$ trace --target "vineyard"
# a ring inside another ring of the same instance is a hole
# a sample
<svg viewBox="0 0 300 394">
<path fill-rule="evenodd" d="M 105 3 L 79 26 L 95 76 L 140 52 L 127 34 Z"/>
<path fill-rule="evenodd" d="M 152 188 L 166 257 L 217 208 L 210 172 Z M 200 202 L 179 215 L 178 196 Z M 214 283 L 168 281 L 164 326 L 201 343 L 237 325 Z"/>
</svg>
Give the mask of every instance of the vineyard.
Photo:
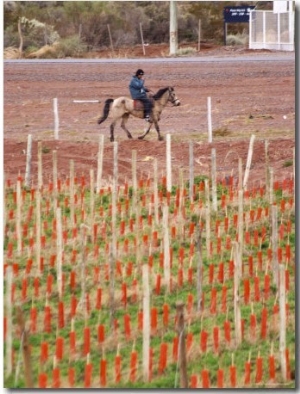
<svg viewBox="0 0 300 394">
<path fill-rule="evenodd" d="M 278 182 L 272 168 L 266 166 L 266 183 L 253 186 L 246 179 L 251 166 L 241 164 L 228 176 L 216 171 L 217 153 L 212 149 L 209 177 L 195 172 L 193 165 L 193 146 L 190 142 L 190 163 L 188 180 L 181 171 L 177 182 L 172 181 L 172 168 L 167 138 L 166 171 L 159 171 L 156 157 L 149 163 L 149 177 L 137 176 L 137 152 L 133 149 L 131 160 L 131 177 L 123 180 L 118 173 L 118 142 L 113 142 L 114 164 L 111 183 L 106 182 L 102 176 L 101 142 L 99 146 L 97 173 L 91 168 L 89 178 L 76 172 L 76 162 L 70 159 L 69 176 L 61 177 L 57 170 L 57 155 L 53 149 L 53 176 L 46 182 L 43 178 L 43 148 L 39 141 L 37 182 L 29 187 L 22 173 L 16 181 L 4 180 L 5 217 L 4 232 L 4 361 L 5 388 L 180 388 L 294 388 L 295 361 L 295 230 L 294 177 L 292 165 L 289 177 Z"/>
</svg>

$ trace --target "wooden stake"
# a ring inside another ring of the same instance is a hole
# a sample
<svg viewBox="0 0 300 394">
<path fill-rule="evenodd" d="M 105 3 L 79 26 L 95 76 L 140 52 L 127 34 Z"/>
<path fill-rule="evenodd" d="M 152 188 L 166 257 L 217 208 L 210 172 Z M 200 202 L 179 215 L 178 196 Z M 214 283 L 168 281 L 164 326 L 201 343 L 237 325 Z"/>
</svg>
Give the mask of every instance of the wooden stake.
<svg viewBox="0 0 300 394">
<path fill-rule="evenodd" d="M 265 140 L 265 168 L 266 172 L 265 173 L 266 195 L 269 195 L 269 182 L 270 178 L 269 169 L 269 154 L 268 150 L 269 146 L 269 141 L 267 140 Z"/>
<path fill-rule="evenodd" d="M 54 139 L 57 140 L 59 139 L 59 122 L 58 105 L 58 100 L 59 99 L 55 98 L 53 100 L 54 121 Z"/>
<path fill-rule="evenodd" d="M 6 308 L 7 330 L 6 347 L 5 374 L 8 378 L 12 373 L 13 368 L 12 359 L 12 337 L 13 333 L 12 310 L 12 280 L 13 276 L 12 271 L 12 267 L 8 266 L 6 270 Z"/>
<path fill-rule="evenodd" d="M 285 382 L 287 375 L 286 354 L 286 306 L 285 283 L 285 270 L 284 265 L 279 265 L 279 275 L 280 279 L 279 284 L 279 306 L 280 324 L 279 343 L 280 361 L 282 378 Z"/>
<path fill-rule="evenodd" d="M 184 303 L 181 301 L 177 301 L 176 304 L 176 310 L 178 341 L 179 345 L 178 346 L 179 352 L 178 359 L 179 357 L 178 365 L 179 363 L 180 383 L 180 388 L 188 388 L 187 366 L 186 353 L 185 337 L 184 326 Z"/>
<path fill-rule="evenodd" d="M 253 146 L 255 138 L 255 135 L 251 135 L 249 147 L 247 159 L 246 166 L 245 174 L 244 175 L 243 188 L 246 189 L 247 189 L 247 186 L 249 175 L 252 159 L 253 150 Z"/>
<path fill-rule="evenodd" d="M 41 189 L 43 185 L 42 165 L 42 142 L 40 141 L 38 141 L 38 189 Z"/>
<path fill-rule="evenodd" d="M 200 223 L 198 221 L 196 228 L 196 252 L 197 272 L 197 311 L 201 313 L 202 293 L 202 269 L 203 265 L 202 256 L 202 244 Z"/>
<path fill-rule="evenodd" d="M 170 253 L 169 232 L 169 222 L 168 220 L 169 208 L 166 204 L 163 208 L 163 222 L 164 242 L 164 276 L 167 292 L 171 291 L 170 290 Z"/>
<path fill-rule="evenodd" d="M 272 205 L 271 208 L 271 227 L 272 257 L 272 261 L 273 281 L 274 285 L 279 286 L 278 281 L 278 268 L 279 270 L 278 256 L 278 214 L 277 216 L 278 210 L 277 205 Z"/>
<path fill-rule="evenodd" d="M 31 171 L 31 167 L 32 149 L 32 136 L 30 133 L 28 136 L 27 145 L 26 158 L 26 162 L 25 181 L 25 187 L 30 187 Z"/>
<path fill-rule="evenodd" d="M 171 136 L 172 135 L 168 134 L 166 136 L 166 167 L 167 185 L 167 191 L 170 192 L 172 191 L 172 167 L 171 160 L 172 162 L 171 155 Z"/>
<path fill-rule="evenodd" d="M 201 38 L 201 21 L 199 18 L 198 27 L 198 52 L 200 52 Z"/>
<path fill-rule="evenodd" d="M 39 189 L 36 192 L 36 255 L 37 271 L 37 275 L 41 275 L 42 273 L 40 270 L 41 250 L 41 193 Z"/>
<path fill-rule="evenodd" d="M 145 48 L 143 36 L 142 23 L 139 24 L 140 28 L 140 32 L 142 45 L 143 52 L 144 57 L 145 55 Z"/>
<path fill-rule="evenodd" d="M 155 225 L 157 226 L 159 222 L 158 207 L 158 185 L 157 166 L 157 158 L 154 158 L 153 164 L 154 170 L 154 179 L 153 183 L 154 193 L 154 211 Z"/>
<path fill-rule="evenodd" d="M 209 183 L 207 179 L 205 179 L 205 190 L 206 210 L 206 215 L 205 213 L 206 219 L 206 247 L 207 257 L 209 258 L 211 257 L 210 242 L 211 238 L 210 233 L 210 198 L 209 187 Z"/>
<path fill-rule="evenodd" d="M 71 224 L 73 228 L 75 225 L 75 203 L 74 199 L 75 195 L 74 176 L 75 176 L 74 165 L 74 160 L 70 160 L 70 214 Z"/>
<path fill-rule="evenodd" d="M 243 190 L 239 190 L 238 193 L 238 232 L 239 252 L 239 257 L 238 262 L 239 260 L 238 270 L 239 278 L 243 277 L 242 276 L 242 258 L 243 254 L 244 234 L 244 221 L 243 200 Z"/>
<path fill-rule="evenodd" d="M 236 346 L 238 347 L 240 344 L 242 339 L 241 332 L 241 313 L 240 308 L 239 289 L 240 277 L 239 273 L 240 261 L 239 262 L 240 258 L 239 248 L 240 246 L 238 242 L 233 242 L 234 248 L 234 304 L 235 326 L 235 332 Z"/>
<path fill-rule="evenodd" d="M 21 180 L 20 176 L 18 176 L 17 183 L 17 198 L 16 205 L 17 203 L 16 218 L 16 226 L 17 246 L 17 253 L 18 257 L 21 257 L 22 249 L 22 244 L 21 225 L 21 215 L 22 205 L 21 186 Z"/>
<path fill-rule="evenodd" d="M 145 383 L 149 382 L 149 370 L 150 340 L 150 298 L 149 275 L 149 265 L 144 263 L 142 267 L 143 289 L 143 378 Z"/>
<path fill-rule="evenodd" d="M 98 194 L 101 188 L 102 178 L 103 164 L 103 160 L 104 142 L 104 136 L 102 133 L 99 137 L 98 157 L 97 172 L 97 183 L 96 190 Z"/>
<path fill-rule="evenodd" d="M 217 212 L 217 195 L 216 172 L 216 152 L 215 148 L 212 148 L 211 153 L 211 171 L 212 189 L 212 207 L 214 212 Z"/>
<path fill-rule="evenodd" d="M 55 149 L 53 152 L 53 183 L 54 197 L 54 201 L 55 201 L 57 197 L 57 193 L 58 189 L 57 182 L 58 178 L 57 173 L 57 152 Z M 56 205 L 54 205 L 55 210 L 56 209 Z"/>
<path fill-rule="evenodd" d="M 194 182 L 194 162 L 193 145 L 193 141 L 190 140 L 189 145 L 189 193 L 190 201 L 192 204 L 193 200 L 193 196 Z"/>
<path fill-rule="evenodd" d="M 212 143 L 212 126 L 211 109 L 211 97 L 207 97 L 207 109 L 208 127 L 208 142 L 211 143 Z"/>
<path fill-rule="evenodd" d="M 59 298 L 60 300 L 62 297 L 63 284 L 62 281 L 62 252 L 63 248 L 62 227 L 62 223 L 61 208 L 57 208 L 56 211 L 56 228 L 57 236 L 56 240 L 57 254 L 57 282 Z"/>
<path fill-rule="evenodd" d="M 32 375 L 31 360 L 30 353 L 29 332 L 25 327 L 25 323 L 22 311 L 20 307 L 17 307 L 17 316 L 16 316 L 20 331 L 22 334 L 23 341 L 22 342 L 23 357 L 24 365 L 24 372 L 26 388 L 34 388 L 34 384 Z"/>
</svg>

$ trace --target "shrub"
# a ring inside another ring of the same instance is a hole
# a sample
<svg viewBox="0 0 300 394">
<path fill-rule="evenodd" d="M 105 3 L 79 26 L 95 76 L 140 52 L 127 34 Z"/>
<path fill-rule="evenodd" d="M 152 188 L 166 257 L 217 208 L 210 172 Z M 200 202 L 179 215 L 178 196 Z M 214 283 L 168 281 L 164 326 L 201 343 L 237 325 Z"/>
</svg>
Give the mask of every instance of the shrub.
<svg viewBox="0 0 300 394">
<path fill-rule="evenodd" d="M 198 51 L 194 48 L 190 47 L 186 47 L 184 48 L 179 48 L 176 53 L 177 56 L 186 56 L 195 54 Z"/>
<path fill-rule="evenodd" d="M 77 57 L 81 55 L 85 52 L 87 51 L 87 46 L 83 42 L 78 35 L 73 35 L 73 36 L 63 39 L 60 40 L 57 46 L 56 53 L 56 54 L 58 58 L 71 57 Z"/>
</svg>

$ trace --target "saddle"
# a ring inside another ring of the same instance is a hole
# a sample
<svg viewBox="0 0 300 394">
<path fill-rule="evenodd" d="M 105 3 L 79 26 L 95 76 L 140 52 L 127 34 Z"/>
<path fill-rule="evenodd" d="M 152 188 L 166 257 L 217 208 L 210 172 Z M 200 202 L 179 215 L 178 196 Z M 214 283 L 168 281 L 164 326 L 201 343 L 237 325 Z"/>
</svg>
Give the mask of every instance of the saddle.
<svg viewBox="0 0 300 394">
<path fill-rule="evenodd" d="M 137 99 L 135 99 L 133 100 L 134 104 L 134 110 L 140 111 L 144 111 L 144 106 L 143 102 Z"/>
<path fill-rule="evenodd" d="M 144 109 L 144 105 L 142 101 L 138 99 L 135 99 L 133 100 L 134 104 L 134 110 L 141 111 L 145 110 Z M 152 96 L 152 94 L 148 94 L 148 100 L 149 98 L 152 102 L 152 106 L 154 104 L 154 100 Z"/>
</svg>

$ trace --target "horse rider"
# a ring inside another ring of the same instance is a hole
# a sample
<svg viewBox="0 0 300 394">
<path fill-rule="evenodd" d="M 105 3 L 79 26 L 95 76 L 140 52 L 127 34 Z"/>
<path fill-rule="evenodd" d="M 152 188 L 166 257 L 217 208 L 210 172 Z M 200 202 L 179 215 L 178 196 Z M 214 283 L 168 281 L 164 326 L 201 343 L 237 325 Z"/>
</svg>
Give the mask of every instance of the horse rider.
<svg viewBox="0 0 300 394">
<path fill-rule="evenodd" d="M 132 99 L 142 101 L 144 105 L 144 117 L 147 122 L 149 122 L 152 108 L 152 104 L 150 99 L 148 98 L 146 93 L 149 92 L 149 88 L 148 90 L 144 85 L 144 81 L 142 78 L 144 74 L 144 72 L 142 69 L 138 69 L 135 74 L 132 78 L 129 85 L 129 88 Z"/>
</svg>

